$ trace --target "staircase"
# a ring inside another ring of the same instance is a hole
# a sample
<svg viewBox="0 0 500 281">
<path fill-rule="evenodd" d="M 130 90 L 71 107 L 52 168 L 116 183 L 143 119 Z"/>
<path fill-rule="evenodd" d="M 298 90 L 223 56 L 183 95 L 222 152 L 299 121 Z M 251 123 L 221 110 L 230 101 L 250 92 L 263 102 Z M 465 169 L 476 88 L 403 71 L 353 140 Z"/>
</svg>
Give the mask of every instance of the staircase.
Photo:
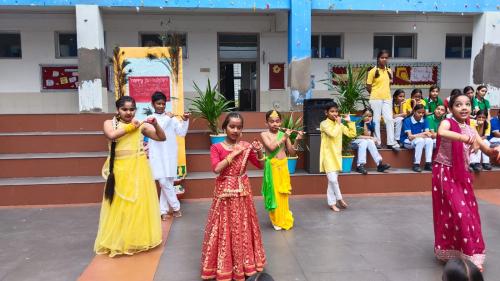
<svg viewBox="0 0 500 281">
<path fill-rule="evenodd" d="M 104 181 L 100 175 L 102 166 L 107 156 L 107 143 L 102 133 L 103 121 L 113 116 L 108 114 L 51 114 L 47 115 L 0 115 L 0 206 L 92 203 L 101 201 Z M 375 163 L 370 159 L 367 167 L 372 169 L 368 175 L 361 175 L 356 173 L 342 174 L 339 178 L 343 193 L 421 192 L 430 190 L 431 178 L 430 172 L 416 173 L 410 170 L 412 152 L 403 149 L 399 154 L 382 148 L 381 153 L 384 161 L 392 165 L 390 172 L 382 174 L 374 171 Z M 185 192 L 182 198 L 207 198 L 212 196 L 214 175 L 211 171 L 209 149 L 210 145 L 206 123 L 202 120 L 191 121 L 189 133 L 186 138 L 186 148 L 188 176 L 184 182 Z M 325 194 L 327 184 L 325 175 L 309 174 L 304 171 L 303 156 L 298 161 L 297 173 L 292 176 L 293 194 Z M 264 128 L 264 113 L 244 113 L 245 125 L 243 140 L 252 141 Z M 493 171 L 484 171 L 475 177 L 475 188 L 499 188 L 500 169 L 495 167 Z M 262 172 L 251 166 L 248 171 L 255 195 L 259 195 L 262 178 Z"/>
</svg>

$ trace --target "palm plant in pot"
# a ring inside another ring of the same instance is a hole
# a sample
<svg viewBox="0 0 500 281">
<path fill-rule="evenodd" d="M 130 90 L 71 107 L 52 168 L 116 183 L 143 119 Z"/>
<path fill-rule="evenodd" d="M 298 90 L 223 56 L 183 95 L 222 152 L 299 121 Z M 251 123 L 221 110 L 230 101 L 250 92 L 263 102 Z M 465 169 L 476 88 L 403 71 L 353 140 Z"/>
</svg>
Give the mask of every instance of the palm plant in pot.
<svg viewBox="0 0 500 281">
<path fill-rule="evenodd" d="M 339 106 L 339 113 L 343 115 L 350 114 L 351 121 L 359 121 L 361 117 L 351 114 L 359 110 L 368 108 L 368 94 L 365 88 L 368 69 L 368 67 L 366 66 L 353 67 L 349 62 L 346 66 L 346 73 L 341 75 L 331 72 L 329 79 L 323 80 L 323 84 L 327 86 L 329 90 L 332 90 L 338 94 L 335 98 Z M 352 149 L 352 141 L 356 138 L 350 138 L 344 135 L 342 145 L 343 167 L 342 172 L 350 172 L 351 170 L 354 156 Z M 361 130 L 357 130 L 357 137 L 361 134 Z"/>
<path fill-rule="evenodd" d="M 233 109 L 231 106 L 231 101 L 228 100 L 219 92 L 217 83 L 213 88 L 209 78 L 205 90 L 201 90 L 197 84 L 193 82 L 197 94 L 198 95 L 191 99 L 186 99 L 191 102 L 189 109 L 195 118 L 205 119 L 207 121 L 210 132 L 210 136 L 212 144 L 224 141 L 225 136 L 219 126 L 219 119 L 223 112 L 227 112 Z"/>
<path fill-rule="evenodd" d="M 290 129 L 295 131 L 288 137 L 293 144 L 295 142 L 298 133 L 296 131 L 302 131 L 303 129 L 303 117 L 299 117 L 295 118 L 293 112 L 289 112 L 291 113 L 284 115 L 282 122 L 282 128 Z M 287 155 L 288 159 L 288 166 L 289 172 L 290 174 L 294 174 L 296 169 L 296 165 L 298 160 L 298 156 L 291 156 Z M 301 150 L 301 147 L 299 143 L 299 150 Z"/>
</svg>

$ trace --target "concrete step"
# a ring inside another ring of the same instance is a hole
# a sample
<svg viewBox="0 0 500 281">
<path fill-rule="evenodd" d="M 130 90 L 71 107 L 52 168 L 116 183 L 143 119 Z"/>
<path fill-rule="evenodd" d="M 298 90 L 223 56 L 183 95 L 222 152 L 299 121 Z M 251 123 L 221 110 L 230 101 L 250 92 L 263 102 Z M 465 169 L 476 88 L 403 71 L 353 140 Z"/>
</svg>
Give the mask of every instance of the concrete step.
<svg viewBox="0 0 500 281">
<path fill-rule="evenodd" d="M 48 177 L 85 176 L 99 176 L 101 173 L 101 169 L 108 154 L 107 150 L 97 152 L 72 152 L 50 153 L 29 153 L 7 154 L 0 154 L 0 166 L 4 168 L 0 170 L 0 178 Z M 211 172 L 211 167 L 210 154 L 209 150 L 187 150 L 186 154 L 188 166 L 187 170 L 189 174 L 195 172 Z M 381 149 L 380 152 L 385 162 L 390 164 L 394 168 L 410 168 L 414 152 L 404 149 L 397 153 L 387 149 Z M 299 152 L 299 159 L 297 163 L 297 169 L 304 169 L 304 161 L 305 157 L 304 152 Z M 370 156 L 367 165 L 368 168 L 375 168 L 376 165 Z M 258 169 L 249 164 L 248 170 L 254 170 Z"/>
<path fill-rule="evenodd" d="M 104 151 L 108 149 L 106 140 L 102 132 L 103 131 L 87 131 L 83 132 L 75 131 L 67 131 L 63 132 L 29 132 L 7 133 L 0 133 L 0 153 L 3 154 L 30 153 L 51 153 L 74 152 L 87 152 Z"/>
<path fill-rule="evenodd" d="M 66 204 L 83 203 L 95 203 L 101 201 L 105 181 L 100 177 L 80 177 L 46 177 L 24 178 L 8 178 L 0 179 L 0 206 L 27 205 Z M 348 194 L 371 193 L 414 192 L 431 191 L 431 172 L 415 173 L 408 169 L 394 169 L 387 173 L 378 173 L 372 170 L 368 175 L 361 175 L 357 173 L 340 174 L 339 181 L 343 193 Z M 186 192 L 179 197 L 186 199 L 205 198 L 212 197 L 215 175 L 210 172 L 191 172 L 183 184 Z M 322 174 L 307 174 L 304 170 L 299 170 L 291 178 L 294 195 L 302 195 L 325 194 L 327 186 L 326 176 Z M 475 175 L 474 189 L 500 189 L 500 184 L 498 180 L 500 176 L 500 168 L 496 167 L 493 171 L 484 171 Z M 248 172 L 254 195 L 260 195 L 262 179 L 262 171 L 252 170 Z"/>
<path fill-rule="evenodd" d="M 77 131 L 98 131 L 102 130 L 104 120 L 113 118 L 113 114 L 83 114 L 14 114 L 10 115 L 4 114 L 0 114 L 0 124 L 3 124 L 0 128 L 0 133 L 13 132 L 39 132 L 43 131 L 52 132 Z"/>
</svg>

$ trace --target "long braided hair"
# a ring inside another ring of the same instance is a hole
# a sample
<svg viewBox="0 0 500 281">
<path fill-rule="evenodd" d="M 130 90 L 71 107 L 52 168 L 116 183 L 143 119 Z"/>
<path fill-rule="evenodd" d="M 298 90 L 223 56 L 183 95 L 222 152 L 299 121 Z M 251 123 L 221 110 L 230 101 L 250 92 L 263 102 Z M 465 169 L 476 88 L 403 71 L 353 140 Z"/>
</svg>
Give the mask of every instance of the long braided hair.
<svg viewBox="0 0 500 281">
<path fill-rule="evenodd" d="M 374 78 L 378 78 L 380 77 L 379 68 L 379 60 L 382 55 L 387 54 L 389 57 L 390 55 L 390 54 L 388 50 L 383 49 L 382 51 L 381 49 L 377 55 L 377 64 Z M 392 75 L 390 71 L 387 71 L 388 76 L 391 81 L 392 79 Z M 388 70 L 387 64 L 385 67 L 384 65 L 384 70 Z"/>
<path fill-rule="evenodd" d="M 109 201 L 111 206 L 114 196 L 115 190 L 115 183 L 114 166 L 115 154 L 117 141 L 116 139 L 111 142 L 109 161 L 109 174 L 106 181 L 104 195 L 105 199 Z M 135 100 L 129 96 L 122 96 L 117 100 L 115 104 L 117 109 L 125 105 L 126 102 L 131 102 L 135 108 L 136 105 Z M 112 120 L 114 130 L 118 129 L 120 118 L 119 113 Z"/>
</svg>

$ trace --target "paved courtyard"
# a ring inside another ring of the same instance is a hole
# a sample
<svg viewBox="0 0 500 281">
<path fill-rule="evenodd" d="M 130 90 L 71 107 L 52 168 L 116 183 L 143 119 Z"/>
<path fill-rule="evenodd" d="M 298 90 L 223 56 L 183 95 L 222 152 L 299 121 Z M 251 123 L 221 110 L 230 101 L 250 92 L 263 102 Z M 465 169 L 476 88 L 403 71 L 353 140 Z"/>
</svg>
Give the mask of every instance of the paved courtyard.
<svg viewBox="0 0 500 281">
<path fill-rule="evenodd" d="M 366 196 L 346 197 L 351 206 L 346 212 L 334 213 L 327 208 L 324 198 L 296 197 L 290 199 L 296 222 L 295 227 L 288 232 L 272 230 L 261 199 L 255 199 L 261 224 L 268 261 L 266 269 L 277 281 L 321 281 L 338 280 L 361 281 L 441 280 L 442 265 L 434 259 L 431 202 L 429 195 L 406 196 Z M 97 227 L 99 206 L 41 208 L 0 208 L 0 281 L 60 280 L 76 280 L 94 257 L 92 249 Z M 171 227 L 166 246 L 156 272 L 155 281 L 199 281 L 199 265 L 201 244 L 205 221 L 210 201 L 183 202 L 183 217 L 174 221 Z M 500 206 L 480 200 L 480 209 L 488 252 L 486 265 L 485 280 L 496 280 L 500 274 L 500 238 Z"/>
</svg>

